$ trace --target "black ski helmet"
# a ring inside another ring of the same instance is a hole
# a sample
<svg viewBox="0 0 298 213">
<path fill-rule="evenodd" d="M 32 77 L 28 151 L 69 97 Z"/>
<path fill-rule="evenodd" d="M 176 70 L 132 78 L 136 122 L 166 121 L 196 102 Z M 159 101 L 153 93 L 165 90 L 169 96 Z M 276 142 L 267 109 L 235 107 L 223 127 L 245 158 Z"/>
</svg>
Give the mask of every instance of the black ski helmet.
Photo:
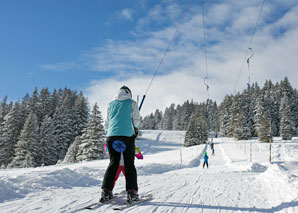
<svg viewBox="0 0 298 213">
<path fill-rule="evenodd" d="M 130 89 L 126 86 L 121 86 L 123 87 L 119 88 L 123 90 L 132 97 L 132 94 Z"/>
</svg>

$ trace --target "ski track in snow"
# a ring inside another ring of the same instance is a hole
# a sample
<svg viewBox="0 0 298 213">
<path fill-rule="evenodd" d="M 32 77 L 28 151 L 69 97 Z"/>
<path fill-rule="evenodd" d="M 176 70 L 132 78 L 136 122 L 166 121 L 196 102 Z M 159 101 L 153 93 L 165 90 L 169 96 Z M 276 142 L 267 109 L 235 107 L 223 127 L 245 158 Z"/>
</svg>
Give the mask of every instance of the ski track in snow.
<svg viewBox="0 0 298 213">
<path fill-rule="evenodd" d="M 153 200 L 125 209 L 121 212 L 203 212 L 298 212 L 298 139 L 289 142 L 283 142 L 278 137 L 272 146 L 272 164 L 268 163 L 268 144 L 261 144 L 254 140 L 236 142 L 232 139 L 226 138 L 215 138 L 215 155 L 212 155 L 208 145 L 200 145 L 186 148 L 182 146 L 185 132 L 181 131 L 142 131 L 142 136 L 137 140 L 137 144 L 143 153 L 144 160 L 136 160 L 138 175 L 139 194 L 149 193 L 153 195 Z M 6 213 L 41 212 L 113 212 L 111 204 L 104 205 L 92 210 L 85 210 L 84 207 L 92 203 L 97 202 L 100 196 L 100 188 L 102 179 L 109 160 L 101 160 L 74 164 L 24 169 L 14 169 L 0 170 L 0 212 Z M 116 184 L 114 192 L 122 192 L 125 188 L 125 178 L 121 175 Z M 202 158 L 205 151 L 209 152 L 209 168 L 202 168 Z M 252 162 L 250 162 L 250 148 L 252 152 Z"/>
</svg>

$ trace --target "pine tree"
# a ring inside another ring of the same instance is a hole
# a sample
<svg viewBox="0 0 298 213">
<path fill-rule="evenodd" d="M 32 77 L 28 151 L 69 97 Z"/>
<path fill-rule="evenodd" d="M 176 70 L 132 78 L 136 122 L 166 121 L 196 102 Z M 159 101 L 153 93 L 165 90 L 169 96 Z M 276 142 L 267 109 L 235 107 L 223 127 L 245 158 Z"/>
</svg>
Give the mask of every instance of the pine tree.
<svg viewBox="0 0 298 213">
<path fill-rule="evenodd" d="M 88 107 L 88 103 L 82 92 L 81 91 L 75 102 L 74 109 L 73 128 L 74 137 L 78 137 L 77 136 L 82 134 L 82 131 L 85 126 L 86 126 L 89 113 L 87 112 L 89 111 Z"/>
<path fill-rule="evenodd" d="M 39 104 L 38 106 L 40 114 L 40 119 L 39 117 L 40 124 L 43 121 L 46 116 L 50 116 L 51 112 L 51 107 L 50 103 L 51 99 L 50 91 L 49 93 L 48 88 L 43 88 L 40 92 L 39 100 Z"/>
<path fill-rule="evenodd" d="M 198 120 L 197 122 L 198 117 L 197 115 L 193 115 L 190 121 L 189 126 L 186 132 L 184 142 L 184 146 L 187 147 L 193 146 L 197 144 L 197 138 L 196 136 L 198 135 L 197 130 L 197 124 Z"/>
<path fill-rule="evenodd" d="M 173 128 L 173 119 L 175 108 L 175 104 L 171 104 L 171 106 L 170 107 L 165 109 L 165 111 L 162 123 L 162 129 L 165 130 L 172 130 Z"/>
<path fill-rule="evenodd" d="M 40 135 L 40 147 L 41 153 L 44 153 L 39 157 L 41 157 L 40 161 L 41 165 L 46 165 L 44 166 L 51 165 L 55 165 L 59 158 L 56 148 L 57 146 L 57 138 L 55 134 L 55 127 L 52 118 L 47 115 L 46 115 L 44 119 L 41 124 L 40 131 L 39 129 Z"/>
<path fill-rule="evenodd" d="M 7 103 L 7 96 L 5 96 L 2 101 L 0 107 L 0 122 L 4 122 L 4 119 L 6 115 L 7 115 L 9 111 L 8 112 L 8 107 L 6 101 Z"/>
<path fill-rule="evenodd" d="M 28 93 L 25 93 L 27 94 L 23 97 L 22 102 L 20 106 L 20 112 L 21 118 L 21 122 L 20 122 L 23 129 L 23 127 L 25 122 L 30 112 L 34 110 L 31 110 L 30 107 L 30 97 Z"/>
<path fill-rule="evenodd" d="M 20 112 L 20 106 L 18 102 L 16 102 L 10 111 L 5 117 L 0 143 L 0 163 L 1 167 L 5 167 L 12 161 L 15 151 L 15 147 L 17 143 L 18 139 L 19 136 L 22 129 L 22 125 L 21 121 L 22 121 Z"/>
<path fill-rule="evenodd" d="M 251 119 L 252 121 L 252 119 L 249 106 L 250 104 L 249 100 L 247 96 L 247 91 L 244 91 L 244 93 L 240 95 L 241 94 L 238 94 L 234 97 L 233 102 L 231 107 L 232 113 L 231 124 L 230 128 L 230 133 L 232 133 L 233 134 L 228 136 L 232 136 L 238 140 L 242 140 L 243 139 L 245 140 L 251 137 L 252 125 Z"/>
<path fill-rule="evenodd" d="M 162 120 L 162 112 L 161 112 L 157 109 L 154 114 L 154 118 L 153 116 L 154 122 L 154 129 L 158 130 L 159 129 L 161 128 Z"/>
<path fill-rule="evenodd" d="M 271 138 L 272 140 L 272 135 L 270 129 L 270 124 L 271 126 L 270 122 L 271 123 L 268 117 L 266 112 L 264 112 L 262 117 L 260 119 L 260 124 L 258 128 L 258 137 L 259 141 L 264 142 L 269 142 Z"/>
<path fill-rule="evenodd" d="M 184 115 L 183 109 L 181 105 L 177 105 L 175 116 L 173 122 L 173 129 L 176 130 L 184 130 L 184 119 L 183 115 Z"/>
<path fill-rule="evenodd" d="M 206 143 L 208 139 L 208 128 L 206 118 L 205 120 L 204 116 L 200 115 L 197 113 L 195 113 L 192 117 L 190 121 L 190 123 L 185 135 L 184 146 L 188 147 L 190 146 Z"/>
<path fill-rule="evenodd" d="M 149 118 L 149 128 L 150 130 L 154 130 L 155 128 L 155 124 L 154 117 L 153 113 L 150 113 Z"/>
<path fill-rule="evenodd" d="M 281 107 L 281 122 L 280 131 L 280 135 L 283 140 L 291 140 L 293 135 L 293 129 L 294 125 L 292 120 L 292 116 L 290 106 L 289 100 L 287 96 L 286 95 L 282 98 Z"/>
<path fill-rule="evenodd" d="M 55 128 L 55 135 L 57 138 L 57 151 L 59 160 L 63 160 L 68 149 L 71 144 L 74 140 L 73 127 L 73 111 L 71 107 L 71 97 L 67 94 L 64 99 L 62 101 L 57 107 L 53 117 L 53 120 Z"/>
<path fill-rule="evenodd" d="M 215 133 L 219 131 L 219 117 L 218 108 L 216 102 L 215 102 L 210 99 L 208 99 L 204 108 L 204 113 L 208 122 L 208 131 L 211 132 Z"/>
<path fill-rule="evenodd" d="M 260 96 L 260 89 L 257 83 L 253 83 L 248 92 L 249 92 L 250 100 L 249 111 L 250 115 L 249 115 L 251 123 L 251 137 L 257 137 L 258 134 L 257 131 L 254 117 L 255 117 L 256 114 L 255 107 L 256 106 L 258 101 L 258 97 Z"/>
<path fill-rule="evenodd" d="M 105 135 L 104 128 L 102 124 L 102 118 L 101 113 L 98 108 L 97 104 L 95 104 L 93 108 L 92 113 L 90 119 L 89 119 L 86 127 L 84 128 L 83 133 L 81 137 L 81 142 L 79 146 L 78 151 L 76 158 L 77 161 L 86 161 L 102 159 L 104 158 L 104 151 Z"/>
<path fill-rule="evenodd" d="M 254 120 L 255 126 L 253 127 L 257 130 L 258 136 L 259 134 L 259 129 L 261 126 L 262 120 L 264 116 L 265 111 L 265 107 L 264 107 L 265 105 L 263 95 L 260 95 L 257 101 L 255 108 L 255 113 Z M 267 114 L 266 112 L 266 117 L 268 117 Z"/>
<path fill-rule="evenodd" d="M 233 137 L 238 140 L 244 140 L 248 139 L 247 134 L 248 130 L 246 126 L 245 128 L 245 116 L 243 112 L 239 112 L 236 119 L 235 120 L 234 126 Z"/>
<path fill-rule="evenodd" d="M 279 93 L 280 91 L 280 87 L 277 83 L 276 86 L 269 80 L 270 81 L 266 81 L 264 86 L 262 90 L 262 93 L 264 101 L 263 105 L 268 117 L 271 121 L 272 128 L 272 132 L 273 136 L 279 136 L 280 128 L 280 114 L 279 110 L 280 106 L 280 97 Z"/>
<path fill-rule="evenodd" d="M 39 158 L 40 160 L 40 155 L 44 153 L 42 153 L 40 151 L 39 136 L 38 119 L 37 117 L 32 111 L 28 116 L 21 134 L 16 146 L 15 156 L 12 161 L 9 165 L 9 167 L 18 167 L 22 168 L 27 167 L 36 167 L 40 165 Z"/>
<path fill-rule="evenodd" d="M 0 146 L 1 148 L 2 140 L 2 133 L 4 126 L 5 116 L 7 115 L 8 111 L 6 102 L 7 100 L 7 96 L 5 96 L 2 101 L 0 107 Z M 0 161 L 0 165 L 1 167 L 1 163 Z"/>
<path fill-rule="evenodd" d="M 182 113 L 183 121 L 182 119 L 183 130 L 186 130 L 188 128 L 192 114 L 193 114 L 193 102 L 189 103 L 188 99 L 182 106 Z"/>
<path fill-rule="evenodd" d="M 293 89 L 287 77 L 285 77 L 284 80 L 283 79 L 280 83 L 280 91 L 281 99 L 283 96 L 292 97 L 293 95 Z"/>
<path fill-rule="evenodd" d="M 298 135 L 298 92 L 295 88 L 294 94 L 292 106 L 292 109 L 291 109 L 293 117 L 293 120 L 294 124 L 293 122 L 294 128 L 293 126 L 294 130 L 294 135 Z"/>
<path fill-rule="evenodd" d="M 34 112 L 36 115 L 38 119 L 38 121 L 41 121 L 41 117 L 40 104 L 39 96 L 37 88 L 34 89 L 36 90 L 34 90 L 32 95 L 29 101 L 28 112 Z"/>
<path fill-rule="evenodd" d="M 73 163 L 78 162 L 77 158 L 79 147 L 79 146 L 81 143 L 81 137 L 79 136 L 78 135 L 75 139 L 75 140 L 71 145 L 68 150 L 63 161 L 63 163 Z"/>
<path fill-rule="evenodd" d="M 230 128 L 231 122 L 232 112 L 231 114 L 232 98 L 233 97 L 226 95 L 222 103 L 219 108 L 219 113 L 220 131 L 220 135 L 224 137 L 228 137 L 228 136 L 233 134 L 228 131 L 232 130 L 232 128 Z"/>
<path fill-rule="evenodd" d="M 150 117 L 148 116 L 143 117 L 145 118 L 141 118 L 141 124 L 140 125 L 141 129 L 148 130 L 150 129 Z"/>
<path fill-rule="evenodd" d="M 59 99 L 60 99 L 58 94 L 57 93 L 56 89 L 54 89 L 52 95 L 51 93 L 50 104 L 49 102 L 50 108 L 49 117 L 53 117 L 54 114 L 59 104 Z"/>
</svg>

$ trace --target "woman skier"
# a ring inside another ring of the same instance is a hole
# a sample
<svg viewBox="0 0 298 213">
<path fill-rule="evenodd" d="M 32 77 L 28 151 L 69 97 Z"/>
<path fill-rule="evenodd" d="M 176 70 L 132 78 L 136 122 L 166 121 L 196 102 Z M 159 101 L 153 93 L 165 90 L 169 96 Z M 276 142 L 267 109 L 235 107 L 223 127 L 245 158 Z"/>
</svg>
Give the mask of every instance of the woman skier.
<svg viewBox="0 0 298 213">
<path fill-rule="evenodd" d="M 113 100 L 109 103 L 108 108 L 106 125 L 107 133 L 107 138 L 106 140 L 109 154 L 110 162 L 105 173 L 102 185 L 102 190 L 100 202 L 104 202 L 113 198 L 113 190 L 116 174 L 119 166 L 121 155 L 122 153 L 125 167 L 125 173 L 127 197 L 128 202 L 130 203 L 139 199 L 138 193 L 137 174 L 134 162 L 135 152 L 135 141 L 140 123 L 140 116 L 137 104 L 132 98 L 132 94 L 129 88 L 123 85 L 118 91 Z"/>
</svg>

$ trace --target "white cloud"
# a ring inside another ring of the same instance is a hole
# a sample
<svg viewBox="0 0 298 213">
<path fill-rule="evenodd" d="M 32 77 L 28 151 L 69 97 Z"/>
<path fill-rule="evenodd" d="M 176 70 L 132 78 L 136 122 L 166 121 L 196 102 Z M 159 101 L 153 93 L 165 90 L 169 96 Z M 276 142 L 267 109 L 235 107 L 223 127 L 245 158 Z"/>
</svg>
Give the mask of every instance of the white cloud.
<svg viewBox="0 0 298 213">
<path fill-rule="evenodd" d="M 199 73 L 184 71 L 178 71 L 165 75 L 156 77 L 156 78 L 153 82 L 151 87 L 147 94 L 144 104 L 141 110 L 141 115 L 146 115 L 158 109 L 164 110 L 165 106 L 168 106 L 172 103 L 181 104 L 187 99 L 193 99 L 194 101 L 201 102 L 207 99 L 207 92 L 203 83 L 203 79 L 197 74 Z M 104 118 L 109 101 L 111 101 L 114 95 L 121 86 L 125 85 L 129 87 L 133 93 L 133 97 L 136 101 L 138 94 L 140 100 L 145 93 L 153 76 L 143 75 L 132 77 L 126 80 L 122 80 L 113 78 L 92 82 L 91 86 L 86 90 L 86 94 L 92 106 L 96 101 L 100 108 L 104 113 Z"/>
<path fill-rule="evenodd" d="M 80 64 L 73 62 L 60 62 L 62 63 L 51 64 L 47 64 L 41 65 L 39 66 L 43 69 L 57 71 L 67 71 L 75 69 L 79 69 L 81 66 Z"/>
<path fill-rule="evenodd" d="M 127 20 L 132 21 L 133 19 L 133 15 L 134 11 L 131 9 L 125 8 L 127 9 L 123 9 L 120 13 L 120 15 L 119 15 L 121 19 L 123 18 Z"/>
<path fill-rule="evenodd" d="M 115 77 L 92 82 L 85 91 L 91 103 L 98 102 L 105 115 L 105 110 L 117 89 L 123 85 L 127 85 L 132 89 L 134 96 L 144 94 L 155 70 L 161 59 L 177 26 L 182 10 L 174 3 L 172 8 L 168 5 L 157 5 L 148 12 L 148 16 L 142 18 L 138 23 L 134 39 L 122 41 L 109 41 L 107 45 L 96 48 L 90 52 L 91 59 L 88 64 L 93 70 L 113 72 Z M 236 88 L 235 84 L 252 34 L 262 1 L 241 1 L 232 0 L 221 3 L 206 3 L 206 29 L 209 83 L 210 89 L 210 98 L 220 102 L 226 94 L 233 94 L 234 87 L 238 92 L 245 88 L 248 81 L 248 69 L 245 63 Z M 153 83 L 147 95 L 142 111 L 142 115 L 146 115 L 158 109 L 163 110 L 172 103 L 182 103 L 188 99 L 200 102 L 207 100 L 207 93 L 203 80 L 206 75 L 204 58 L 202 20 L 200 7 L 197 5 L 192 7 L 191 11 L 182 24 L 172 46 L 161 66 L 159 73 Z M 270 79 L 274 82 L 279 81 L 287 75 L 293 87 L 298 88 L 297 68 L 298 64 L 298 23 L 297 2 L 287 1 L 288 9 L 284 9 L 284 14 L 279 14 L 277 2 L 266 1 L 264 10 L 252 44 L 254 55 L 250 63 L 250 71 L 251 83 L 257 81 L 261 87 L 266 79 Z M 159 19 L 163 25 L 165 20 L 169 21 L 168 24 L 151 31 L 150 26 Z"/>
</svg>

